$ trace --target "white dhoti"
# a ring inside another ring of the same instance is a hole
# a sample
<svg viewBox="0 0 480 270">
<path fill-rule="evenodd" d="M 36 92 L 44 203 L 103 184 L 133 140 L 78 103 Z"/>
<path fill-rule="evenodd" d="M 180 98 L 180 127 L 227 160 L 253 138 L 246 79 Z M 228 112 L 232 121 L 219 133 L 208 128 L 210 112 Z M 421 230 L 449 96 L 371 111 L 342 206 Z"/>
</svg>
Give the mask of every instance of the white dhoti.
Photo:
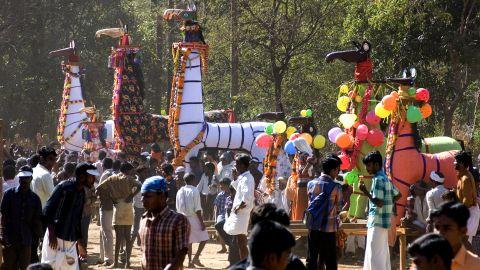
<svg viewBox="0 0 480 270">
<path fill-rule="evenodd" d="M 246 235 L 248 234 L 248 230 L 250 215 L 250 211 L 245 211 L 245 209 L 241 209 L 238 214 L 236 214 L 232 211 L 230 215 L 227 218 L 223 227 L 225 232 L 230 235 Z"/>
<path fill-rule="evenodd" d="M 373 228 L 368 228 L 367 233 L 366 247 L 365 254 L 364 265 L 363 270 L 390 270 L 391 268 L 389 250 L 388 241 L 388 237 L 389 229 L 377 227 L 371 227 Z"/>
<path fill-rule="evenodd" d="M 208 233 L 206 229 L 204 230 L 201 229 L 201 225 L 198 217 L 196 216 L 186 216 L 189 222 L 190 226 L 189 244 L 190 243 L 198 243 L 209 240 L 209 236 Z"/>
<path fill-rule="evenodd" d="M 49 245 L 49 234 L 47 229 L 44 237 L 42 247 L 41 262 L 51 265 L 54 270 L 75 270 L 79 269 L 78 257 L 76 247 L 76 242 L 69 241 L 65 241 L 57 237 L 57 249 L 55 250 L 51 249 Z"/>
<path fill-rule="evenodd" d="M 467 236 L 470 238 L 468 239 L 470 243 L 472 242 L 473 238 L 477 233 L 478 227 L 479 227 L 480 215 L 480 209 L 478 205 L 476 203 L 476 205 L 469 208 L 470 216 L 467 222 Z"/>
</svg>

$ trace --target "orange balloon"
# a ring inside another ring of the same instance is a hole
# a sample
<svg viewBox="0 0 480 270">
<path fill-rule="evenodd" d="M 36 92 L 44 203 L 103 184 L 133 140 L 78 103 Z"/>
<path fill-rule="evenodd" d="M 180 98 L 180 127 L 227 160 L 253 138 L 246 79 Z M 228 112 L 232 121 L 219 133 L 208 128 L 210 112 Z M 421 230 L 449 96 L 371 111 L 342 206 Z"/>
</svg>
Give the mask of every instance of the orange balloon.
<svg viewBox="0 0 480 270">
<path fill-rule="evenodd" d="M 396 91 L 392 91 L 390 95 L 395 97 L 396 98 L 400 97 L 399 96 L 398 92 Z"/>
<path fill-rule="evenodd" d="M 312 144 L 313 140 L 312 136 L 308 133 L 303 133 L 298 137 L 304 138 L 310 146 Z"/>
<path fill-rule="evenodd" d="M 427 103 L 425 104 L 420 108 L 420 113 L 421 111 L 422 116 L 424 119 L 429 117 L 432 113 L 432 107 Z"/>
<path fill-rule="evenodd" d="M 350 148 L 352 145 L 353 147 L 353 139 L 349 134 L 342 132 L 336 138 L 336 143 L 340 148 L 345 149 Z"/>
<path fill-rule="evenodd" d="M 391 111 L 395 109 L 397 104 L 396 97 L 392 95 L 385 95 L 387 96 L 383 97 L 382 102 L 383 105 L 386 110 Z"/>
</svg>

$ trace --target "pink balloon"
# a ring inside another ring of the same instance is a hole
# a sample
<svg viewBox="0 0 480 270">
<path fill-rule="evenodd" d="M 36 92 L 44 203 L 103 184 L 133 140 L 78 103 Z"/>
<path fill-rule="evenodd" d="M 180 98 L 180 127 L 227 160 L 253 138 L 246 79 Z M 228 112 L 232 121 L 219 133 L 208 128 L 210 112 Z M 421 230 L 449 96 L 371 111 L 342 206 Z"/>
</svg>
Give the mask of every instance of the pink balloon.
<svg viewBox="0 0 480 270">
<path fill-rule="evenodd" d="M 367 123 L 373 126 L 378 126 L 376 125 L 380 124 L 381 119 L 375 114 L 375 111 L 371 111 L 367 113 L 366 118 Z"/>
<path fill-rule="evenodd" d="M 341 170 L 347 170 L 349 169 L 351 164 L 350 161 L 349 157 L 345 155 L 340 155 L 339 157 L 342 163 L 340 167 Z"/>
<path fill-rule="evenodd" d="M 328 133 L 328 137 L 331 142 L 334 143 L 336 142 L 336 137 L 343 132 L 339 127 L 335 127 L 331 129 L 330 130 Z"/>
<path fill-rule="evenodd" d="M 257 147 L 262 148 L 269 148 L 273 143 L 273 138 L 272 136 L 265 133 L 262 133 L 256 137 L 255 142 L 257 146 Z"/>
<path fill-rule="evenodd" d="M 368 127 L 364 124 L 360 124 L 357 129 L 356 135 L 359 140 L 365 140 L 367 138 L 369 131 Z"/>
<path fill-rule="evenodd" d="M 292 141 L 293 141 L 299 137 L 300 137 L 301 134 L 299 133 L 294 133 L 291 135 L 290 136 L 289 140 Z"/>
<path fill-rule="evenodd" d="M 429 95 L 429 91 L 427 89 L 423 88 L 420 88 L 416 90 L 415 98 L 420 101 L 428 102 L 430 97 Z"/>
<path fill-rule="evenodd" d="M 379 129 L 372 129 L 374 130 L 370 130 L 367 137 L 367 142 L 371 145 L 375 147 L 379 146 L 383 144 L 385 138 L 383 132 Z"/>
</svg>

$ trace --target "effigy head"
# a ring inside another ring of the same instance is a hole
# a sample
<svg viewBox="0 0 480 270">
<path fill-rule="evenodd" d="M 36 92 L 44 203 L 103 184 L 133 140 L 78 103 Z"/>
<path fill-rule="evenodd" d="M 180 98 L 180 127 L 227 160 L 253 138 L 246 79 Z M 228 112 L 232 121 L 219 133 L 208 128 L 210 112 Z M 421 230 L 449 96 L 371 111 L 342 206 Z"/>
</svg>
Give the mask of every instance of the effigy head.
<svg viewBox="0 0 480 270">
<path fill-rule="evenodd" d="M 357 42 L 354 41 L 353 43 L 356 48 L 355 50 L 336 51 L 328 53 L 325 58 L 326 62 L 332 62 L 336 59 L 338 59 L 351 63 L 358 63 L 362 62 L 366 60 L 370 57 L 371 48 L 371 44 L 367 41 L 363 41 L 363 43 L 361 44 Z"/>
<path fill-rule="evenodd" d="M 80 61 L 80 57 L 76 54 L 75 41 L 72 40 L 69 45 L 69 47 L 52 51 L 49 52 L 49 56 L 52 57 L 68 57 L 68 61 L 71 62 L 78 62 Z"/>
<path fill-rule="evenodd" d="M 180 29 L 183 37 L 183 42 L 196 42 L 205 43 L 202 32 L 202 28 L 196 19 L 196 13 L 197 15 L 195 4 L 191 0 L 185 9 L 168 9 L 164 11 L 163 17 L 165 20 L 170 21 L 174 20 L 181 21 Z"/>
<path fill-rule="evenodd" d="M 262 120 L 279 121 L 283 121 L 285 118 L 285 113 L 283 112 L 265 112 L 257 115 L 256 116 L 257 119 Z"/>
</svg>

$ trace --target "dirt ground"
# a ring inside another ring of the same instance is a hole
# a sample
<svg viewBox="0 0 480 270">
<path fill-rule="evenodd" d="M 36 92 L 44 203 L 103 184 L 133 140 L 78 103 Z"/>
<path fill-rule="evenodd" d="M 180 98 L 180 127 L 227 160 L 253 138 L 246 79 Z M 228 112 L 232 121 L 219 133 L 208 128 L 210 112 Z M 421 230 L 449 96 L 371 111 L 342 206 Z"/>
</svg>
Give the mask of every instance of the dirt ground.
<svg viewBox="0 0 480 270">
<path fill-rule="evenodd" d="M 206 246 L 199 260 L 206 266 L 202 268 L 184 268 L 187 269 L 225 269 L 228 265 L 227 254 L 217 254 L 217 251 L 221 249 L 221 246 L 214 241 L 210 241 Z M 104 269 L 106 268 L 95 264 L 99 258 L 99 243 L 100 227 L 93 223 L 92 223 L 89 230 L 88 257 L 88 267 L 81 267 L 84 269 Z M 348 258 L 343 258 L 340 262 L 339 269 L 349 270 L 356 269 L 362 269 L 363 261 L 361 255 L 360 255 L 355 258 L 350 257 Z M 133 270 L 141 269 L 141 252 L 139 247 L 135 243 L 132 253 L 131 264 Z M 195 252 L 198 246 L 194 244 L 193 251 Z M 305 257 L 301 259 L 305 262 Z M 188 264 L 185 261 L 185 266 Z"/>
</svg>

